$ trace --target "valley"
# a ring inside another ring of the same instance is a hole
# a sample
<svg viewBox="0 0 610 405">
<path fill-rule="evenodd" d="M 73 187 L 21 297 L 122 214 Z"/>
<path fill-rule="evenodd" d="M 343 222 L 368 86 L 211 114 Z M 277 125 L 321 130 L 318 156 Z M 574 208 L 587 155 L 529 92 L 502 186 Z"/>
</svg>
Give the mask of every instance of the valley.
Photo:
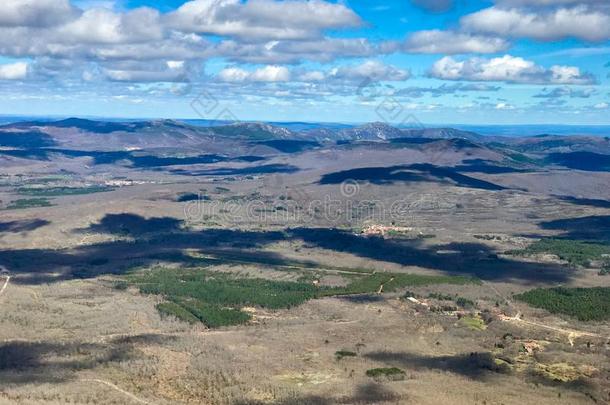
<svg viewBox="0 0 610 405">
<path fill-rule="evenodd" d="M 0 271 L 0 378 L 0 403 L 189 404 L 397 404 L 572 404 L 605 403 L 610 400 L 610 327 L 607 304 L 610 281 L 610 138 L 587 136 L 490 136 L 449 128 L 396 128 L 382 123 L 297 129 L 262 123 L 240 123 L 201 128 L 177 121 L 109 122 L 71 119 L 54 122 L 22 122 L 0 126 Z"/>
</svg>

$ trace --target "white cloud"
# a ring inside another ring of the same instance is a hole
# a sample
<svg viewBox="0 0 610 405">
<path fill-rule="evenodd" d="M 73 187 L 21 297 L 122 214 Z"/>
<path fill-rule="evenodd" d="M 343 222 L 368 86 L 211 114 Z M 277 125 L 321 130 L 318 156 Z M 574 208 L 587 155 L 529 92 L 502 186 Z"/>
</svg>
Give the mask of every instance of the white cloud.
<svg viewBox="0 0 610 405">
<path fill-rule="evenodd" d="M 218 73 L 216 78 L 223 82 L 239 83 L 243 82 L 252 83 L 266 83 L 287 82 L 305 84 L 314 84 L 327 85 L 335 87 L 348 85 L 352 86 L 360 84 L 365 79 L 376 81 L 404 81 L 410 77 L 410 72 L 393 66 L 384 64 L 378 61 L 371 60 L 355 65 L 347 65 L 333 68 L 325 71 L 319 70 L 311 70 L 295 69 L 291 72 L 286 66 L 269 65 L 250 71 L 234 66 L 225 68 Z"/>
<path fill-rule="evenodd" d="M 309 71 L 304 73 L 299 76 L 299 81 L 306 82 L 320 82 L 324 80 L 325 80 L 326 76 L 324 72 L 320 71 Z"/>
<path fill-rule="evenodd" d="M 164 30 L 159 12 L 149 8 L 140 8 L 123 13 L 116 12 L 106 9 L 90 9 L 59 25 L 52 27 L 5 27 L 0 26 L 0 54 L 8 56 L 23 57 L 39 57 L 68 58 L 72 60 L 143 59 L 183 59 L 202 58 L 202 48 L 210 48 L 210 43 L 198 36 L 172 32 Z"/>
<path fill-rule="evenodd" d="M 559 84 L 587 84 L 588 79 L 583 77 L 578 67 L 568 66 L 552 66 L 550 69 L 551 75 L 551 79 L 552 83 Z"/>
<path fill-rule="evenodd" d="M 110 44 L 133 43 L 158 40 L 163 38 L 163 32 L 160 22 L 160 15 L 158 11 L 150 8 L 140 8 L 124 13 L 116 13 L 106 8 L 86 10 L 79 18 L 63 26 L 57 30 L 57 39 L 64 43 L 93 44 Z"/>
<path fill-rule="evenodd" d="M 593 107 L 596 109 L 607 109 L 609 106 L 609 104 L 605 102 L 602 102 L 597 104 Z"/>
<path fill-rule="evenodd" d="M 169 69 L 182 69 L 184 66 L 185 62 L 183 61 L 167 61 L 166 63 Z"/>
<path fill-rule="evenodd" d="M 318 0 L 301 1 L 297 0 L 278 1 L 274 0 L 251 0 L 244 2 L 237 0 L 196 0 L 185 3 L 178 10 L 166 16 L 171 27 L 182 31 L 236 37 L 250 41 L 276 39 L 305 39 L 319 37 L 322 30 L 357 27 L 362 24 L 361 19 L 350 9 L 344 5 Z"/>
<path fill-rule="evenodd" d="M 596 90 L 593 88 L 573 89 L 573 88 L 565 86 L 566 87 L 556 87 L 551 90 L 546 88 L 542 92 L 533 96 L 536 98 L 542 98 L 555 99 L 564 97 L 575 98 L 588 98 L 595 94 L 596 94 Z"/>
<path fill-rule="evenodd" d="M 16 62 L 16 63 L 0 65 L 0 80 L 18 80 L 25 79 L 27 75 L 28 71 L 28 64 L 24 62 Z"/>
<path fill-rule="evenodd" d="M 174 13 L 163 14 L 152 8 L 142 7 L 128 11 L 112 6 L 113 2 L 88 0 L 79 2 L 83 9 L 71 6 L 69 0 L 5 0 L 0 7 L 0 54 L 4 56 L 37 58 L 45 57 L 102 63 L 108 60 L 204 60 L 211 57 L 224 57 L 232 61 L 268 64 L 294 63 L 309 60 L 327 62 L 340 57 L 366 57 L 378 52 L 365 38 L 329 38 L 324 36 L 324 31 L 361 26 L 362 21 L 347 5 L 318 0 L 248 0 L 198 0 L 187 2 Z M 201 35 L 207 33 L 225 37 L 218 41 L 211 42 Z"/>
<path fill-rule="evenodd" d="M 515 108 L 513 105 L 506 103 L 503 102 L 501 103 L 496 104 L 495 109 L 500 110 L 514 110 Z"/>
<path fill-rule="evenodd" d="M 250 80 L 260 82 L 284 82 L 290 80 L 290 72 L 285 66 L 270 65 L 256 70 L 251 74 Z"/>
<path fill-rule="evenodd" d="M 184 61 L 173 61 L 160 61 L 152 62 L 148 61 L 144 62 L 140 61 L 122 61 L 102 63 L 102 72 L 105 77 L 113 81 L 126 82 L 184 82 L 188 80 L 190 71 L 193 67 L 189 65 Z"/>
<path fill-rule="evenodd" d="M 542 57 L 576 57 L 574 58 L 601 55 L 606 55 L 610 54 L 610 47 L 604 46 L 599 47 L 585 47 L 569 48 L 551 52 L 540 55 Z"/>
<path fill-rule="evenodd" d="M 161 71 L 145 71 L 147 70 L 135 71 L 119 70 L 105 69 L 104 73 L 110 80 L 122 82 L 180 82 L 185 80 L 183 73 L 171 70 Z"/>
<path fill-rule="evenodd" d="M 242 82 L 246 81 L 251 82 L 285 82 L 290 80 L 291 74 L 287 67 L 282 66 L 270 65 L 257 69 L 252 72 L 247 71 L 243 69 L 235 67 L 229 67 L 222 70 L 218 73 L 217 78 L 222 81 L 229 82 Z"/>
<path fill-rule="evenodd" d="M 95 77 L 95 74 L 89 71 L 84 71 L 82 74 L 82 79 L 86 82 L 93 81 Z"/>
<path fill-rule="evenodd" d="M 17 86 L 43 87 L 43 81 L 53 82 L 47 88 L 54 92 L 61 85 L 108 94 L 131 95 L 131 87 L 157 95 L 184 88 L 190 91 L 206 85 L 237 99 L 254 94 L 258 97 L 283 97 L 308 101 L 340 96 L 353 97 L 355 87 L 366 79 L 378 82 L 397 82 L 409 80 L 410 70 L 374 60 L 377 55 L 399 52 L 449 55 L 469 53 L 482 54 L 502 52 L 509 47 L 509 38 L 527 36 L 538 39 L 588 36 L 592 38 L 606 35 L 602 26 L 608 13 L 603 1 L 585 0 L 498 0 L 487 16 L 475 14 L 464 19 L 464 26 L 445 31 L 433 30 L 416 32 L 405 41 L 377 41 L 352 35 L 338 37 L 336 30 L 363 27 L 365 22 L 342 0 L 184 0 L 177 11 L 168 13 L 145 7 L 127 11 L 122 0 L 4 0 L 0 6 L 0 55 L 29 61 L 0 65 L 0 80 L 39 80 L 31 84 L 4 83 L 6 87 Z M 531 61 L 509 55 L 500 58 L 482 59 L 444 58 L 435 63 L 430 75 L 447 80 L 466 80 L 474 83 L 452 83 L 433 88 L 407 88 L 400 95 L 414 97 L 425 95 L 436 97 L 468 91 L 499 91 L 498 84 L 479 82 L 539 83 L 565 86 L 594 83 L 593 77 L 572 66 L 540 66 Z M 222 58 L 230 64 L 214 77 L 202 75 L 202 65 L 209 58 Z M 578 27 L 569 27 L 559 16 L 561 11 L 577 18 Z M 321 62 L 322 66 L 313 70 L 291 65 L 307 61 Z M 417 0 L 434 8 L 449 4 L 448 0 Z M 488 108 L 508 109 L 511 105 L 498 98 Z M 398 94 L 398 90 L 385 83 L 378 86 Z M 574 89 L 568 97 L 588 94 Z M 499 11 L 511 14 L 507 22 Z M 346 62 L 346 58 L 358 58 L 358 62 Z M 491 22 L 480 21 L 485 17 L 493 18 Z M 326 64 L 338 60 L 342 63 Z"/>
<path fill-rule="evenodd" d="M 222 41 L 214 50 L 216 54 L 227 58 L 233 61 L 260 64 L 277 64 L 294 63 L 304 61 L 311 61 L 328 62 L 339 57 L 368 57 L 380 52 L 368 40 L 361 38 L 328 38 L 324 37 L 313 41 L 306 40 L 302 41 L 271 41 L 263 43 L 246 43 L 233 40 Z"/>
<path fill-rule="evenodd" d="M 121 44 L 100 45 L 81 50 L 83 57 L 102 61 L 109 60 L 155 60 L 159 59 L 172 60 L 183 60 L 203 59 L 214 54 L 214 46 L 202 37 L 174 33 L 167 38 L 157 41 Z"/>
<path fill-rule="evenodd" d="M 77 9 L 71 6 L 69 0 L 3 0 L 0 6 L 0 26 L 11 27 L 23 26 L 32 27 L 47 27 L 60 24 L 70 20 L 75 17 L 78 13 Z"/>
<path fill-rule="evenodd" d="M 498 86 L 494 86 L 484 83 L 462 83 L 448 84 L 444 83 L 437 87 L 409 87 L 403 88 L 397 91 L 396 94 L 412 98 L 420 98 L 428 94 L 435 98 L 444 96 L 450 94 L 455 94 L 467 92 L 497 92 L 502 88 Z"/>
<path fill-rule="evenodd" d="M 568 38 L 576 38 L 589 41 L 601 41 L 610 39 L 610 15 L 607 8 L 598 8 L 585 5 L 577 5 L 573 7 L 563 7 L 551 9 L 545 8 L 537 9 L 491 7 L 463 17 L 461 21 L 462 27 L 467 31 L 499 35 L 505 37 L 525 37 L 547 41 Z"/>
<path fill-rule="evenodd" d="M 584 74 L 577 67 L 565 66 L 553 66 L 547 69 L 523 58 L 506 55 L 504 56 L 490 59 L 480 58 L 475 58 L 459 61 L 447 56 L 435 62 L 430 71 L 430 76 L 441 79 L 450 80 L 491 81 L 500 81 L 512 83 L 564 84 L 582 85 L 595 83 L 595 79 L 589 74 Z"/>
<path fill-rule="evenodd" d="M 239 82 L 244 81 L 249 78 L 250 74 L 249 72 L 243 69 L 238 68 L 234 67 L 230 67 L 224 69 L 218 73 L 218 77 L 221 81 L 230 82 Z"/>
<path fill-rule="evenodd" d="M 352 81 L 357 81 L 367 79 L 375 81 L 403 81 L 408 79 L 411 75 L 409 71 L 407 70 L 400 69 L 394 66 L 383 64 L 382 62 L 375 60 L 368 60 L 359 65 L 349 66 L 342 66 L 331 70 L 327 76 L 328 78 Z"/>
<path fill-rule="evenodd" d="M 403 48 L 405 52 L 420 53 L 458 54 L 463 53 L 496 53 L 506 50 L 509 46 L 508 42 L 504 39 L 458 32 L 435 30 L 429 30 L 415 32 L 404 44 Z"/>
</svg>

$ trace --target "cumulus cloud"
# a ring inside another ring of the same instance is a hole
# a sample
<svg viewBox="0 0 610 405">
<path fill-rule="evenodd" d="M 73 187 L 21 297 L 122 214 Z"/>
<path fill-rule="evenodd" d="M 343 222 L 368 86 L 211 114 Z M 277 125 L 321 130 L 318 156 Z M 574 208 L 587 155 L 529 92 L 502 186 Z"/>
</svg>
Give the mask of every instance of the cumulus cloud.
<svg viewBox="0 0 610 405">
<path fill-rule="evenodd" d="M 0 65 L 0 80 L 20 80 L 26 78 L 28 71 L 28 64 L 24 62 L 17 62 L 10 64 L 4 64 Z"/>
<path fill-rule="evenodd" d="M 140 8 L 121 13 L 102 8 L 97 8 L 79 12 L 70 19 L 52 27 L 8 26 L 0 23 L 0 54 L 21 57 L 42 57 L 69 58 L 73 60 L 105 60 L 109 58 L 124 59 L 140 59 L 142 54 L 149 54 L 144 58 L 157 59 L 168 57 L 168 50 L 172 50 L 172 56 L 176 57 L 176 52 L 205 42 L 201 37 L 168 31 L 162 25 L 160 12 L 149 8 Z M 0 21 L 4 12 L 0 6 Z"/>
<path fill-rule="evenodd" d="M 610 13 L 607 5 L 602 7 L 594 7 L 584 4 L 579 4 L 569 7 L 547 8 L 538 8 L 502 7 L 494 6 L 466 16 L 462 18 L 461 25 L 467 31 L 519 38 L 524 37 L 547 41 L 569 38 L 576 38 L 588 41 L 601 41 L 610 39 Z M 558 2 L 548 2 L 554 5 Z M 538 2 L 543 5 L 547 2 Z"/>
<path fill-rule="evenodd" d="M 75 18 L 79 13 L 78 9 L 72 6 L 68 0 L 3 0 L 0 10 L 0 26 L 16 27 L 20 26 L 33 27 L 47 27 L 57 25 Z"/>
<path fill-rule="evenodd" d="M 359 16 L 344 4 L 320 0 L 194 0 L 186 2 L 174 12 L 164 13 L 152 8 L 144 7 L 128 10 L 110 7 L 108 1 L 31 0 L 5 0 L 0 7 L 0 55 L 17 58 L 32 58 L 35 72 L 27 77 L 34 79 L 59 77 L 59 72 L 64 71 L 64 76 L 92 77 L 91 72 L 82 72 L 84 64 L 94 63 L 101 76 L 116 81 L 173 81 L 182 80 L 189 70 L 181 73 L 164 65 L 168 61 L 202 62 L 211 57 L 223 57 L 232 62 L 272 65 L 294 64 L 306 61 L 330 62 L 338 58 L 367 57 L 380 53 L 380 49 L 364 38 L 332 38 L 326 36 L 326 30 L 360 27 L 363 23 Z M 108 67 L 108 63 L 117 63 L 122 61 L 146 61 L 152 65 L 166 67 L 150 69 L 141 66 L 131 69 Z M 249 78 L 253 80 L 283 80 L 285 72 L 268 69 Z M 220 40 L 206 38 L 207 34 L 221 36 Z"/>
<path fill-rule="evenodd" d="M 498 103 L 495 105 L 495 109 L 500 110 L 514 110 L 515 108 L 516 107 L 511 104 L 503 102 L 500 103 Z"/>
<path fill-rule="evenodd" d="M 606 0 L 496 0 L 495 5 L 462 17 L 458 28 L 449 31 L 435 30 L 416 31 L 402 46 L 393 45 L 398 49 L 415 53 L 437 53 L 447 55 L 469 53 L 494 53 L 505 51 L 510 45 L 509 40 L 515 38 L 530 38 L 542 41 L 551 41 L 572 38 L 593 42 L 600 42 L 610 39 L 610 3 Z"/>
<path fill-rule="evenodd" d="M 505 40 L 500 38 L 484 36 L 458 32 L 435 30 L 427 30 L 425 31 L 418 31 L 405 41 L 403 48 L 404 51 L 414 53 L 447 54 L 476 53 L 495 53 L 503 51 L 507 49 L 510 44 Z"/>
<path fill-rule="evenodd" d="M 338 80 L 359 81 L 366 79 L 374 81 L 403 81 L 408 79 L 412 74 L 407 70 L 400 69 L 390 65 L 387 65 L 379 61 L 373 60 L 368 60 L 361 64 L 352 66 L 343 66 L 333 69 L 328 73 L 327 78 Z"/>
<path fill-rule="evenodd" d="M 550 68 L 551 78 L 551 82 L 557 84 L 594 84 L 596 79 L 590 74 L 582 74 L 578 67 L 570 66 L 563 66 L 557 65 Z"/>
<path fill-rule="evenodd" d="M 277 1 L 273 0 L 251 0 L 244 3 L 239 0 L 194 0 L 186 3 L 177 10 L 166 17 L 172 28 L 184 31 L 234 37 L 251 41 L 263 41 L 277 39 L 309 39 L 317 37 L 325 30 L 360 26 L 362 22 L 359 16 L 343 4 L 337 4 L 319 0 L 300 1 L 296 0 Z"/>
<path fill-rule="evenodd" d="M 236 62 L 260 63 L 275 64 L 295 63 L 306 61 L 328 62 L 340 57 L 367 57 L 381 52 L 367 40 L 360 38 L 321 38 L 314 41 L 271 41 L 264 43 L 245 43 L 233 40 L 222 41 L 215 49 L 215 53 Z"/>
<path fill-rule="evenodd" d="M 251 80 L 258 82 L 284 82 L 290 80 L 290 72 L 286 67 L 282 66 L 271 65 L 255 70 L 251 75 Z"/>
<path fill-rule="evenodd" d="M 570 87 L 556 87 L 551 90 L 546 88 L 541 92 L 532 97 L 539 98 L 546 98 L 551 99 L 567 97 L 572 98 L 588 98 L 595 94 L 596 94 L 596 90 L 592 88 L 578 89 L 574 89 Z"/>
<path fill-rule="evenodd" d="M 133 43 L 95 46 L 83 51 L 85 58 L 103 61 L 110 60 L 187 60 L 204 59 L 214 55 L 214 46 L 207 40 L 198 36 L 173 33 L 162 40 L 150 42 Z"/>
<path fill-rule="evenodd" d="M 523 58 L 506 55 L 504 56 L 490 59 L 480 58 L 473 58 L 459 61 L 451 57 L 445 57 L 435 62 L 429 73 L 431 77 L 447 80 L 492 81 L 500 81 L 510 83 L 563 84 L 583 85 L 596 83 L 594 77 L 589 74 L 581 72 L 579 68 L 570 66 L 553 66 L 547 69 Z"/>
<path fill-rule="evenodd" d="M 160 13 L 156 10 L 149 8 L 139 8 L 126 13 L 116 13 L 108 9 L 100 8 L 85 11 L 80 17 L 56 30 L 54 39 L 59 42 L 82 44 L 111 44 L 134 43 L 159 40 L 163 38 L 163 30 L 160 24 Z"/>
<path fill-rule="evenodd" d="M 126 61 L 106 63 L 102 64 L 102 71 L 105 77 L 113 81 L 124 82 L 183 82 L 188 81 L 189 76 L 188 71 L 191 67 L 184 61 L 177 61 L 172 60 L 163 62 L 153 62 Z"/>
<path fill-rule="evenodd" d="M 289 70 L 285 66 L 268 65 L 251 72 L 235 67 L 229 67 L 220 71 L 217 76 L 221 81 L 230 82 L 242 82 L 246 81 L 253 82 L 285 82 L 290 80 L 291 74 Z"/>
<path fill-rule="evenodd" d="M 124 82 L 182 82 L 186 80 L 186 77 L 180 72 L 170 69 L 163 71 L 150 71 L 146 70 L 138 71 L 131 71 L 119 70 L 105 69 L 104 73 L 110 80 Z"/>
<path fill-rule="evenodd" d="M 402 81 L 406 80 L 411 76 L 409 71 L 400 69 L 394 66 L 384 64 L 378 61 L 369 60 L 360 64 L 341 66 L 324 71 L 320 70 L 311 70 L 295 69 L 293 72 L 284 66 L 270 65 L 262 67 L 253 71 L 248 71 L 238 67 L 228 67 L 220 71 L 217 76 L 218 79 L 225 82 L 286 82 L 290 81 L 308 83 L 349 83 L 353 85 L 357 85 L 366 79 L 373 81 Z"/>
<path fill-rule="evenodd" d="M 545 40 L 572 37 L 593 40 L 608 38 L 608 6 L 606 0 L 495 0 L 496 5 L 461 19 L 461 25 L 449 30 L 431 30 L 416 32 L 403 41 L 387 41 L 336 34 L 339 30 L 365 27 L 366 23 L 344 1 L 326 0 L 186 0 L 174 11 L 168 12 L 146 7 L 131 9 L 115 6 L 122 3 L 109 0 L 4 0 L 0 6 L 0 55 L 21 61 L 0 66 L 0 80 L 41 81 L 37 83 L 4 82 L 4 86 L 42 87 L 43 81 L 54 81 L 48 89 L 55 92 L 60 85 L 113 95 L 132 95 L 124 89 L 138 88 L 151 94 L 167 94 L 168 89 L 197 88 L 205 85 L 227 93 L 227 97 L 286 97 L 309 100 L 340 95 L 354 96 L 354 87 L 366 80 L 377 82 L 399 82 L 408 80 L 412 74 L 409 70 L 374 60 L 376 56 L 395 52 L 406 53 L 454 55 L 459 54 L 490 54 L 507 51 L 511 37 L 528 37 Z M 508 56 L 490 59 L 446 57 L 436 62 L 430 72 L 431 76 L 448 80 L 464 80 L 472 83 L 453 83 L 435 87 L 410 87 L 394 93 L 410 97 L 454 95 L 462 98 L 464 92 L 497 91 L 501 88 L 491 81 L 563 85 L 558 89 L 543 90 L 537 98 L 588 97 L 588 89 L 573 89 L 564 86 L 594 83 L 594 77 L 571 65 L 543 67 L 525 59 Z M 452 0 L 411 0 L 418 5 L 436 13 L 451 8 Z M 202 75 L 204 62 L 211 58 L 222 58 L 229 65 L 214 76 Z M 319 62 L 321 67 L 311 70 L 297 65 L 309 61 Z M 391 85 L 384 83 L 378 86 L 395 91 Z M 141 86 L 130 83 L 147 83 Z"/>
<path fill-rule="evenodd" d="M 301 73 L 299 76 L 299 81 L 306 82 L 321 82 L 325 80 L 326 76 L 325 72 L 319 71 L 306 71 L 308 72 Z"/>
<path fill-rule="evenodd" d="M 498 91 L 502 88 L 498 86 L 494 86 L 484 83 L 457 83 L 453 84 L 446 84 L 436 87 L 409 87 L 403 88 L 397 91 L 395 94 L 409 97 L 418 98 L 422 97 L 427 94 L 433 97 L 439 97 L 450 94 L 454 94 L 462 92 L 494 92 Z"/>
<path fill-rule="evenodd" d="M 250 72 L 240 68 L 234 67 L 228 67 L 220 71 L 217 76 L 221 81 L 228 82 L 242 82 L 246 80 L 250 77 Z"/>
</svg>

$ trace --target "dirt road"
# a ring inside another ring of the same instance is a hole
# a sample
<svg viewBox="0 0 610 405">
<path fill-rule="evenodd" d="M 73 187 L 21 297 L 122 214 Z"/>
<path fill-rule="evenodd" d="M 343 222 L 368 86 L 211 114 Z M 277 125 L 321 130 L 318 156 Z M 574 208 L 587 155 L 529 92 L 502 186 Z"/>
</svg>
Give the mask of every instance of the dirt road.
<svg viewBox="0 0 610 405">
<path fill-rule="evenodd" d="M 516 307 L 510 298 L 504 296 L 490 283 L 485 283 L 494 293 L 505 301 L 509 307 L 516 311 L 516 315 L 512 316 L 503 316 L 499 318 L 503 321 L 518 323 L 530 326 L 553 331 L 559 334 L 567 335 L 568 341 L 571 346 L 573 346 L 575 339 L 582 337 L 608 338 L 607 336 L 603 336 L 599 334 L 588 332 L 571 329 L 567 329 L 544 324 L 539 322 L 529 321 L 522 319 L 522 313 Z"/>
<path fill-rule="evenodd" d="M 85 382 L 92 382 L 105 385 L 114 390 L 124 395 L 129 398 L 138 403 L 145 404 L 151 404 L 151 403 L 141 399 L 129 392 L 124 390 L 112 383 L 104 380 L 98 379 L 81 379 L 78 381 Z"/>
<path fill-rule="evenodd" d="M 0 289 L 0 298 L 2 295 L 5 291 L 9 283 L 11 277 L 10 276 L 6 276 L 5 279 L 3 286 Z"/>
</svg>

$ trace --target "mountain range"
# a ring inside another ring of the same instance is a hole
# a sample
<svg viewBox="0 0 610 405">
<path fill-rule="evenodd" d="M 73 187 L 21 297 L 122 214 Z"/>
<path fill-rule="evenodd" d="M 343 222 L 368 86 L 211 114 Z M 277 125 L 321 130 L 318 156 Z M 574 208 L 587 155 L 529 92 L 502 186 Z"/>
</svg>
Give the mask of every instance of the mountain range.
<svg viewBox="0 0 610 405">
<path fill-rule="evenodd" d="M 610 137 L 542 134 L 544 135 L 516 137 L 486 136 L 474 132 L 451 128 L 399 128 L 380 122 L 351 127 L 322 124 L 290 128 L 262 122 L 243 122 L 206 126 L 195 126 L 181 121 L 161 120 L 125 122 L 99 121 L 75 118 L 56 121 L 26 121 L 0 126 L 0 156 L 24 159 L 48 159 L 58 153 L 66 157 L 93 156 L 99 161 L 112 163 L 123 159 L 132 160 L 146 156 L 169 158 L 164 164 L 206 163 L 211 155 L 254 161 L 278 154 L 292 154 L 314 149 L 366 148 L 372 150 L 383 148 L 415 148 L 436 153 L 440 150 L 468 149 L 473 158 L 487 158 L 491 155 L 502 156 L 501 160 L 520 165 L 534 165 L 557 164 L 570 168 L 607 170 L 610 166 Z M 191 158 L 207 156 L 200 162 Z M 159 160 L 145 160 L 152 165 Z M 479 153 L 471 152 L 478 147 Z M 175 161 L 187 157 L 191 159 Z"/>
</svg>

